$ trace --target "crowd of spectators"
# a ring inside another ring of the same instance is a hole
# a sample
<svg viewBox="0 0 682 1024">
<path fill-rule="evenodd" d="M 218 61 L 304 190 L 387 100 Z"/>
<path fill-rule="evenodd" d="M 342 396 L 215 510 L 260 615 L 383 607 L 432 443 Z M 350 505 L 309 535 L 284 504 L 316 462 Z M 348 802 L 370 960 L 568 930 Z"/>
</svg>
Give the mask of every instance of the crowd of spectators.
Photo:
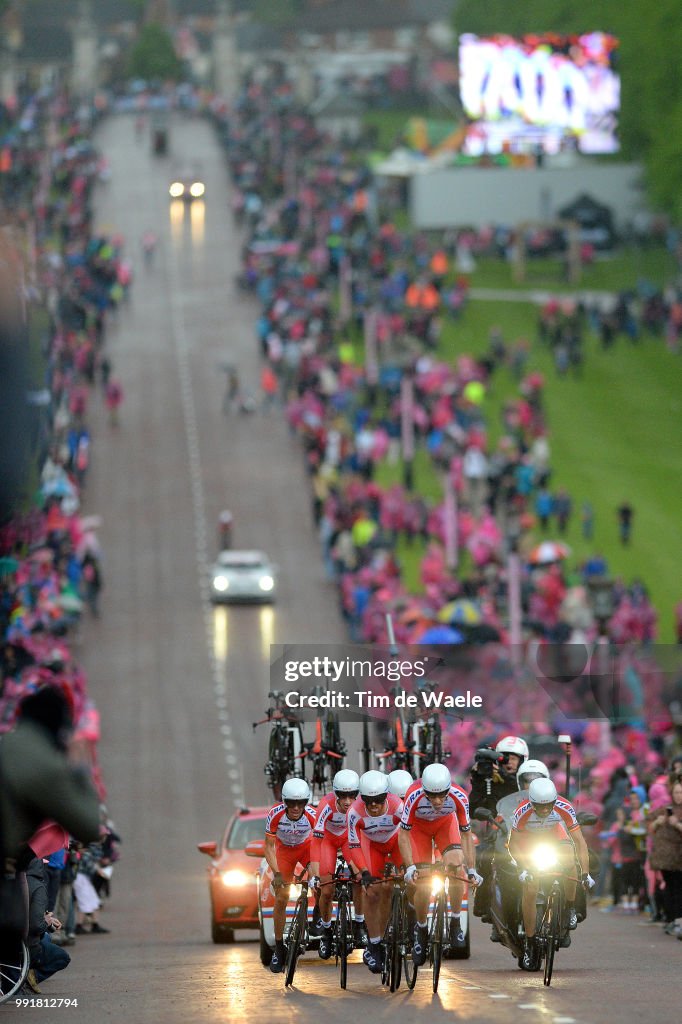
<svg viewBox="0 0 682 1024">
<path fill-rule="evenodd" d="M 78 761 L 94 785 L 95 826 L 80 830 L 95 840 L 83 845 L 62 829 L 47 825 L 28 842 L 35 856 L 26 867 L 30 898 L 29 943 L 31 966 L 27 984 L 35 993 L 41 981 L 69 964 L 65 946 L 74 944 L 77 935 L 108 932 L 96 916 L 107 893 L 120 842 L 104 804 L 106 792 L 96 752 L 100 734 L 99 715 L 75 651 L 81 638 L 83 616 L 99 616 L 99 594 L 104 582 L 97 516 L 84 514 L 81 505 L 94 446 L 89 426 L 90 403 L 99 400 L 111 403 L 111 389 L 118 389 L 117 408 L 123 391 L 106 354 L 106 318 L 122 299 L 130 278 L 120 238 L 96 236 L 92 226 L 92 198 L 102 170 L 102 161 L 91 141 L 91 114 L 61 95 L 45 92 L 26 98 L 16 111 L 2 110 L 4 168 L 0 178 L 3 242 L 18 268 L 15 294 L 5 294 L 0 312 L 4 333 L 29 353 L 28 365 L 13 364 L 15 388 L 27 387 L 30 401 L 28 445 L 20 422 L 3 437 L 5 452 L 15 444 L 20 467 L 14 492 L 3 491 L 3 517 L 0 526 L 0 733 L 13 733 L 30 702 L 56 690 L 69 707 L 70 755 Z M 49 804 L 50 778 L 43 779 Z"/>
<path fill-rule="evenodd" d="M 573 513 L 573 499 L 563 488 L 551 488 L 552 467 L 542 374 L 528 369 L 529 343 L 506 344 L 502 328 L 492 328 L 487 352 L 478 358 L 461 352 L 452 362 L 439 357 L 438 344 L 443 318 L 460 315 L 467 302 L 468 277 L 458 272 L 463 244 L 476 248 L 475 238 L 450 232 L 437 237 L 398 229 L 394 209 L 378 206 L 371 176 L 357 150 L 321 135 L 311 120 L 292 105 L 289 91 L 249 86 L 230 115 L 214 110 L 234 183 L 235 209 L 247 228 L 240 282 L 254 291 L 261 307 L 255 328 L 264 359 L 263 406 L 270 408 L 277 392 L 293 434 L 301 438 L 312 489 L 312 513 L 329 575 L 339 583 L 341 607 L 353 640 L 385 641 L 384 611 L 395 610 L 398 640 L 415 642 L 456 599 L 467 599 L 477 622 L 463 621 L 461 609 L 454 612 L 456 633 L 483 624 L 485 637 L 507 639 L 509 589 L 508 554 L 517 548 L 522 556 L 522 598 L 527 630 L 552 641 L 592 642 L 601 632 L 616 642 L 653 642 L 658 629 L 644 582 L 615 580 L 610 588 L 608 614 L 597 614 L 592 596 L 594 580 L 608 579 L 608 565 L 597 575 L 595 558 L 577 571 L 569 570 L 562 554 L 555 558 L 533 558 L 534 537 L 551 528 L 561 537 Z M 398 466 L 406 418 L 410 419 L 419 456 L 425 453 L 442 485 L 448 480 L 458 505 L 456 538 L 449 537 L 453 516 L 445 499 L 422 494 L 413 486 L 411 458 L 405 460 L 402 483 L 383 484 L 385 466 Z M 578 350 L 586 311 L 555 302 L 541 312 L 541 333 L 552 345 Z M 502 367 L 513 368 L 519 392 L 503 406 L 503 437 L 493 447 L 483 403 Z M 417 541 L 423 551 L 420 570 L 423 593 L 417 597 L 407 587 L 396 552 Z M 587 500 L 580 511 L 583 535 L 592 536 L 595 515 Z M 454 561 L 469 563 L 469 570 L 452 572 Z"/>
</svg>

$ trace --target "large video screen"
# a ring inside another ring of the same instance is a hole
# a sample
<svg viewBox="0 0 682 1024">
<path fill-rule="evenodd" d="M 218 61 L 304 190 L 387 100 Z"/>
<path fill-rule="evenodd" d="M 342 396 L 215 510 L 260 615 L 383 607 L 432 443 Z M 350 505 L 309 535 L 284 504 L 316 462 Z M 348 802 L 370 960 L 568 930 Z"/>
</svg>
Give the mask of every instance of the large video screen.
<svg viewBox="0 0 682 1024">
<path fill-rule="evenodd" d="M 539 147 L 548 154 L 572 147 L 585 154 L 610 153 L 618 151 L 617 122 L 620 104 L 620 79 L 614 68 L 614 57 L 619 41 L 609 34 L 595 31 L 581 36 L 529 35 L 517 39 L 504 35 L 484 37 L 464 33 L 460 38 L 460 96 L 465 113 L 475 122 L 468 134 L 465 148 L 471 153 L 498 153 L 505 149 L 518 152 Z"/>
</svg>

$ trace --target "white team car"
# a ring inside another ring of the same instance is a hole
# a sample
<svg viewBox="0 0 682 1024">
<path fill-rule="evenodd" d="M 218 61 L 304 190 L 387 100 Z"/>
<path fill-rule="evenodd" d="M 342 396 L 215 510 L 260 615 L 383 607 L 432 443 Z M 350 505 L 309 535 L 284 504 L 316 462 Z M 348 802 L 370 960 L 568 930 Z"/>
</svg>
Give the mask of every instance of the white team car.
<svg viewBox="0 0 682 1024">
<path fill-rule="evenodd" d="M 277 578 L 278 568 L 263 552 L 254 550 L 229 550 L 220 551 L 216 561 L 212 567 L 210 577 L 211 597 L 212 603 L 242 602 L 253 602 L 274 603 L 277 593 Z"/>
</svg>

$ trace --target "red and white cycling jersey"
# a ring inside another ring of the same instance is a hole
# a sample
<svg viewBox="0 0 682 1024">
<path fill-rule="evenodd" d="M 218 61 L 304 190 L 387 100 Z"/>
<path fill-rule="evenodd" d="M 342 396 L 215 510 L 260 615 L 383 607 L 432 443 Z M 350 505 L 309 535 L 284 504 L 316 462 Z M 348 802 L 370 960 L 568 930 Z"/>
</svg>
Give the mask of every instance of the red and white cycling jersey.
<svg viewBox="0 0 682 1024">
<path fill-rule="evenodd" d="M 580 827 L 577 818 L 575 810 L 572 804 L 564 798 L 558 797 L 551 812 L 547 817 L 541 818 L 536 814 L 532 803 L 528 800 L 521 803 L 512 816 L 512 831 L 533 834 L 551 831 L 558 833 L 574 831 Z"/>
<path fill-rule="evenodd" d="M 401 822 L 401 828 L 408 830 L 422 822 L 434 822 L 454 814 L 458 823 L 460 832 L 464 833 L 471 830 L 469 814 L 469 802 L 466 793 L 456 785 L 452 784 L 448 795 L 440 808 L 435 809 L 426 795 L 420 780 L 417 780 L 409 787 L 405 796 L 404 807 Z"/>
<path fill-rule="evenodd" d="M 265 830 L 266 836 L 273 836 L 283 845 L 289 847 L 299 846 L 311 838 L 317 810 L 311 805 L 306 806 L 304 813 L 298 821 L 294 821 L 287 816 L 287 807 L 283 802 L 271 808 L 267 816 Z"/>
<path fill-rule="evenodd" d="M 333 792 L 326 795 L 319 803 L 317 809 L 317 815 L 314 827 L 314 836 L 318 839 L 323 839 L 326 832 L 337 837 L 344 836 L 348 828 L 348 812 L 338 811 L 336 796 Z"/>
<path fill-rule="evenodd" d="M 359 831 L 363 831 L 367 839 L 375 843 L 385 843 L 391 840 L 395 835 L 401 820 L 402 802 L 396 794 L 387 794 L 385 810 L 381 815 L 373 817 L 368 814 L 364 803 L 360 797 L 355 800 L 348 813 L 349 845 L 352 850 L 360 847 Z"/>
</svg>

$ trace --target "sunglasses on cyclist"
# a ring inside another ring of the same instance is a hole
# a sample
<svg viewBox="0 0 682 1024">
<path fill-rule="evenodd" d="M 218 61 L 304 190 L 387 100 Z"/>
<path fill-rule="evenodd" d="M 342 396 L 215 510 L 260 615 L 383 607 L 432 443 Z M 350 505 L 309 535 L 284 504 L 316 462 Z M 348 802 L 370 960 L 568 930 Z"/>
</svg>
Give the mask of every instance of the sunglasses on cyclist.
<svg viewBox="0 0 682 1024">
<path fill-rule="evenodd" d="M 429 798 L 445 798 L 448 796 L 449 790 L 438 792 L 432 792 L 424 791 L 425 795 Z"/>
<path fill-rule="evenodd" d="M 337 798 L 343 799 L 348 798 L 353 800 L 357 798 L 359 791 L 358 790 L 354 791 L 348 791 L 338 792 L 335 794 Z"/>
<path fill-rule="evenodd" d="M 286 807 L 305 807 L 309 801 L 305 800 L 290 800 L 284 800 Z"/>
<path fill-rule="evenodd" d="M 386 794 L 379 796 L 363 796 L 362 800 L 366 805 L 371 804 L 383 804 L 386 799 Z"/>
</svg>

